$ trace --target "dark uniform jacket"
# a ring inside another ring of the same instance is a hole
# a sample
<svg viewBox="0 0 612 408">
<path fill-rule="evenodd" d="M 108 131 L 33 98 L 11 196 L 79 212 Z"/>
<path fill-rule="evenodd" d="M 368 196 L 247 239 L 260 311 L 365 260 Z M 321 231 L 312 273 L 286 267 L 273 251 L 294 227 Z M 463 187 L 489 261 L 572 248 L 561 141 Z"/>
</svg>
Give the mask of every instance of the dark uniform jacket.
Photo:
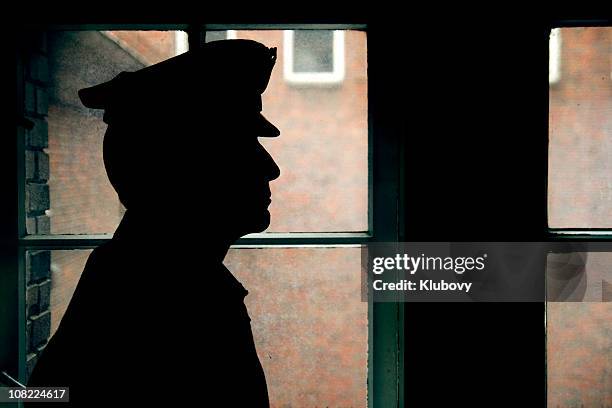
<svg viewBox="0 0 612 408">
<path fill-rule="evenodd" d="M 129 222 L 127 214 L 112 240 L 94 250 L 88 260 L 73 297 L 57 331 L 46 347 L 30 378 L 28 386 L 69 386 L 70 394 L 71 406 L 121 406 L 127 403 L 147 404 L 168 402 L 172 406 L 269 407 L 265 377 L 256 352 L 244 298 L 248 293 L 218 259 L 214 261 L 204 242 L 198 247 L 184 246 L 179 237 L 169 237 L 145 223 Z"/>
</svg>

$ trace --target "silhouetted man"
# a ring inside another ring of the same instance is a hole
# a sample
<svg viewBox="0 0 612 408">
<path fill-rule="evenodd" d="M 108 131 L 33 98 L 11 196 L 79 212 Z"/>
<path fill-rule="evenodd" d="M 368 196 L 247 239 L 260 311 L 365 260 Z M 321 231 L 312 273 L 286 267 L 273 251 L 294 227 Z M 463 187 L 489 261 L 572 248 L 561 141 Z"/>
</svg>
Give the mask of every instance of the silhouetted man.
<svg viewBox="0 0 612 408">
<path fill-rule="evenodd" d="M 270 182 L 279 176 L 279 169 L 257 138 L 278 136 L 280 132 L 261 115 L 261 95 L 267 86 L 276 58 L 276 50 L 250 40 L 228 40 L 209 43 L 197 49 L 133 73 L 122 73 L 110 81 L 78 92 L 85 107 L 104 110 L 104 121 L 109 125 L 104 140 L 104 163 L 111 182 L 127 211 L 111 242 L 99 247 L 91 254 L 63 320 L 42 355 L 30 379 L 29 386 L 69 386 L 71 403 L 80 406 L 120 406 L 127 402 L 137 403 L 168 402 L 174 405 L 257 407 L 269 406 L 265 377 L 256 352 L 244 299 L 248 292 L 222 264 L 230 245 L 244 234 L 263 231 L 269 226 Z"/>
</svg>

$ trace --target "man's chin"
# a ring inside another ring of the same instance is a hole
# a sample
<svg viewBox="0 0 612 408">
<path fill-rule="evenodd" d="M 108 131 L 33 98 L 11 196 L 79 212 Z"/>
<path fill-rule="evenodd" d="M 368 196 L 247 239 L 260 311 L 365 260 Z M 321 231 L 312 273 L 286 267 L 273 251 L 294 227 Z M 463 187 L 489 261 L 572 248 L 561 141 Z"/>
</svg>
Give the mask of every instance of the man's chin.
<svg viewBox="0 0 612 408">
<path fill-rule="evenodd" d="M 258 233 L 263 232 L 269 227 L 270 223 L 270 214 L 268 210 L 264 210 L 263 212 L 257 214 L 246 222 L 245 221 L 244 235 L 252 233 Z"/>
</svg>

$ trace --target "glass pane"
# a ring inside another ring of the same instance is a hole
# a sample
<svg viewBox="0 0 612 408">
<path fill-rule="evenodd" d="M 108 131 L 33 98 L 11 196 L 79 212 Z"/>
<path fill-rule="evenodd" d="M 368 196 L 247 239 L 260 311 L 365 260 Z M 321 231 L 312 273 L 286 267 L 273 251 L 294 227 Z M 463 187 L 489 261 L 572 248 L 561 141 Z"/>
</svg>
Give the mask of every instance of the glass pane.
<svg viewBox="0 0 612 408">
<path fill-rule="evenodd" d="M 612 272 L 609 267 L 612 263 L 612 252 L 588 252 L 549 253 L 547 257 L 547 267 L 546 280 L 547 300 L 553 302 L 607 302 L 612 300 L 608 289 L 612 283 Z"/>
<path fill-rule="evenodd" d="M 611 385 L 612 359 L 611 341 L 612 333 L 612 308 L 610 303 L 573 303 L 560 302 L 547 304 L 547 355 L 548 407 L 606 407 L 612 405 L 612 389 Z"/>
<path fill-rule="evenodd" d="M 73 294 L 91 250 L 42 250 L 42 251 L 26 251 L 26 313 L 27 317 L 26 328 L 26 351 L 27 359 L 26 366 L 28 377 L 35 365 L 39 354 L 44 348 L 48 340 L 56 331 Z"/>
<path fill-rule="evenodd" d="M 361 302 L 360 285 L 360 248 L 354 247 L 337 248 L 284 248 L 230 249 L 224 263 L 249 291 L 249 295 L 245 298 L 258 353 L 266 375 L 271 406 L 280 407 L 366 407 L 368 334 L 367 303 Z"/>
<path fill-rule="evenodd" d="M 555 32 L 551 45 L 551 67 L 549 119 L 549 172 L 548 195 L 549 226 L 555 228 L 607 228 L 612 226 L 612 27 L 592 27 L 588 28 L 562 28 Z"/>
<path fill-rule="evenodd" d="M 547 357 L 548 407 L 562 407 L 579 406 L 590 407 L 609 406 L 612 402 L 612 390 L 610 386 L 612 367 L 611 343 L 612 339 L 612 289 L 610 267 L 612 260 L 612 252 L 573 252 L 573 253 L 548 254 L 547 285 Z"/>
<path fill-rule="evenodd" d="M 92 31 L 70 32 L 55 31 L 46 33 L 43 48 L 31 50 L 26 67 L 25 107 L 27 116 L 36 124 L 26 135 L 26 192 L 27 230 L 28 234 L 69 233 L 109 233 L 114 231 L 124 211 L 113 188 L 108 181 L 102 158 L 102 141 L 106 128 L 100 111 L 85 108 L 78 99 L 77 90 L 110 80 L 122 71 L 133 71 L 173 56 L 184 49 L 185 33 L 169 31 L 120 31 L 104 32 Z"/>
<path fill-rule="evenodd" d="M 333 31 L 329 30 L 296 30 L 294 33 L 294 71 L 299 72 L 333 72 Z"/>
<path fill-rule="evenodd" d="M 281 137 L 260 139 L 280 167 L 281 176 L 271 183 L 272 202 L 270 206 L 271 222 L 268 232 L 300 232 L 368 231 L 368 122 L 366 33 L 358 31 L 346 31 L 344 38 L 346 75 L 342 82 L 333 86 L 295 86 L 284 79 L 283 72 L 285 46 L 282 31 L 235 31 L 235 37 L 252 39 L 263 43 L 270 47 L 277 47 L 278 57 L 269 85 L 263 96 L 263 114 L 281 130 Z"/>
<path fill-rule="evenodd" d="M 205 41 L 208 42 L 223 40 L 227 39 L 228 35 L 227 36 L 228 32 L 227 30 L 213 30 L 209 31 L 206 31 Z"/>
<path fill-rule="evenodd" d="M 272 406 L 293 406 L 366 407 L 367 384 L 368 328 L 367 303 L 361 301 L 360 272 L 361 249 L 357 247 L 334 248 L 266 248 L 230 249 L 224 263 L 249 291 L 245 299 L 259 357 L 265 372 Z M 27 292 L 27 344 L 28 368 L 30 372 L 48 339 L 56 330 L 75 289 L 91 250 L 47 250 L 26 252 Z"/>
<path fill-rule="evenodd" d="M 48 32 L 45 49 L 32 51 L 26 71 L 26 112 L 35 124 L 26 136 L 26 182 L 27 230 L 29 234 L 79 234 L 112 233 L 125 212 L 107 178 L 102 159 L 102 141 L 106 128 L 100 111 L 83 108 L 76 93 L 79 89 L 109 80 L 122 71 L 132 71 L 185 51 L 186 37 L 183 32 L 161 31 L 123 32 L 92 32 Z M 261 140 L 281 167 L 281 177 L 271 183 L 272 195 L 270 232 L 300 232 L 368 231 L 368 147 L 366 37 L 364 32 L 347 31 L 345 35 L 345 57 L 346 75 L 341 83 L 330 86 L 296 86 L 283 79 L 283 31 L 271 31 L 232 31 L 232 37 L 252 38 L 278 50 L 277 64 L 264 97 L 264 114 L 282 130 L 281 138 Z"/>
<path fill-rule="evenodd" d="M 177 55 L 185 46 L 187 39 L 186 33 L 177 31 L 104 31 L 103 34 L 113 41 L 115 41 L 120 48 L 126 51 L 145 66 L 151 65 L 162 61 Z"/>
</svg>

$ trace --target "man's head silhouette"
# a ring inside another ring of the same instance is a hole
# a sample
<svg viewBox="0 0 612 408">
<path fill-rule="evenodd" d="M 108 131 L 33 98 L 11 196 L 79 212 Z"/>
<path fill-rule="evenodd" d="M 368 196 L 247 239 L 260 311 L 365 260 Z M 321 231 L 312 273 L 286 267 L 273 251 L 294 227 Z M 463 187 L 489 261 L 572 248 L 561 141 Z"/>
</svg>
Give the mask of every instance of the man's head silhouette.
<svg viewBox="0 0 612 408">
<path fill-rule="evenodd" d="M 104 140 L 104 161 L 108 176 L 129 214 L 146 214 L 154 226 L 174 228 L 182 225 L 184 229 L 197 224 L 197 230 L 220 234 L 231 240 L 252 232 L 261 232 L 269 226 L 270 182 L 279 176 L 280 172 L 274 161 L 259 142 L 257 137 L 276 137 L 281 132 L 262 115 L 261 95 L 267 86 L 276 58 L 276 50 L 251 40 L 225 40 L 204 44 L 199 48 L 135 72 L 124 72 L 108 82 L 79 91 L 79 96 L 86 107 L 104 110 L 104 121 L 109 125 Z"/>
</svg>

